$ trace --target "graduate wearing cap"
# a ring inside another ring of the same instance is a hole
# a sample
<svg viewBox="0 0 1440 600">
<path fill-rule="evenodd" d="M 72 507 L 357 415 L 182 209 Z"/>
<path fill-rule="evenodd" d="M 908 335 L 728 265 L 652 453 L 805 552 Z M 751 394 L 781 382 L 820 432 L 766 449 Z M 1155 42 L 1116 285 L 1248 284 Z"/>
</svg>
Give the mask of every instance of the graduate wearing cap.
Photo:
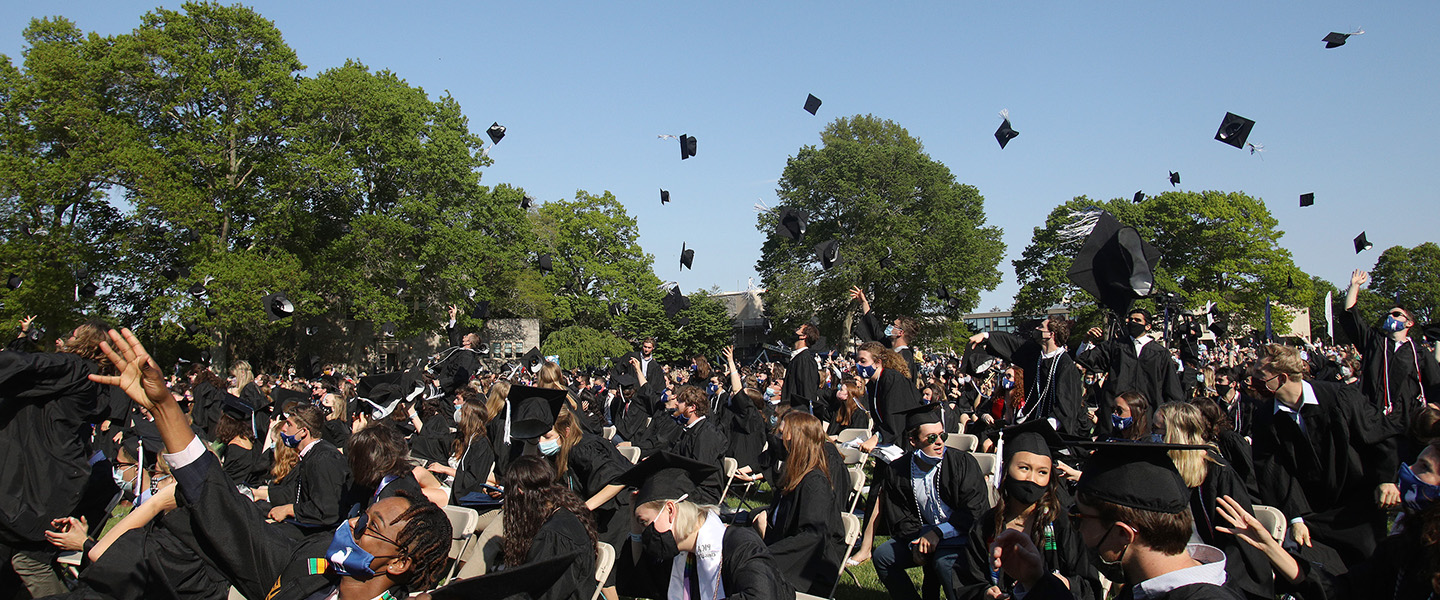
<svg viewBox="0 0 1440 600">
<path fill-rule="evenodd" d="M 664 452 L 644 460 L 625 473 L 619 482 L 638 488 L 632 500 L 635 510 L 630 540 L 618 549 L 616 563 L 618 592 L 626 596 L 671 600 L 728 598 L 734 600 L 792 600 L 796 591 L 787 581 L 759 535 L 749 527 L 726 527 L 715 506 L 700 505 L 690 500 L 698 485 L 718 468 Z"/>
<path fill-rule="evenodd" d="M 1089 349 L 1082 347 L 1074 358 L 1091 372 L 1106 374 L 1095 433 L 1102 437 L 1110 435 L 1111 425 L 1109 418 L 1117 396 L 1130 391 L 1138 392 L 1155 405 L 1183 400 L 1177 365 L 1169 353 L 1150 333 L 1153 319 L 1148 310 L 1136 308 L 1128 312 L 1122 333 L 1116 339 L 1104 340 L 1102 330 L 1096 326 L 1087 332 Z"/>
<path fill-rule="evenodd" d="M 965 556 L 957 565 L 957 588 L 955 597 L 961 600 L 978 600 L 1016 592 L 1013 579 L 991 567 L 991 549 L 998 533 L 1007 530 L 1019 531 L 1038 548 L 1045 570 L 1065 574 L 1075 597 L 1081 599 L 1103 598 L 1098 573 L 1090 563 L 1089 552 L 1067 515 L 1073 499 L 1056 464 L 1066 446 L 1054 429 L 1045 420 L 1033 420 L 999 432 L 1003 449 L 1002 477 L 999 488 L 999 502 L 976 519 L 969 533 Z"/>
<path fill-rule="evenodd" d="M 935 405 L 925 405 L 904 412 L 906 439 L 916 449 L 889 463 L 883 506 L 893 538 L 874 549 L 872 556 L 877 574 L 893 599 L 920 600 L 906 570 L 923 566 L 926 590 L 944 590 L 950 598 L 956 588 L 956 565 L 966 546 L 974 519 L 990 506 L 984 475 L 974 457 L 964 452 L 947 449 L 945 442 L 948 437 Z"/>
<path fill-rule="evenodd" d="M 1411 311 L 1397 304 L 1390 309 L 1377 330 L 1366 323 L 1357 304 L 1359 288 L 1370 280 L 1369 273 L 1357 269 L 1352 274 L 1344 305 L 1345 309 L 1339 316 L 1340 325 L 1350 340 L 1357 346 L 1362 356 L 1361 390 L 1371 403 L 1384 413 L 1386 420 L 1397 435 L 1406 434 L 1417 413 L 1429 402 L 1440 402 L 1440 349 L 1433 353 L 1422 347 L 1419 340 L 1411 337 L 1411 331 L 1418 323 Z M 1417 450 L 1411 448 L 1406 457 L 1413 456 Z"/>
<path fill-rule="evenodd" d="M 903 357 L 908 365 L 912 382 L 918 376 L 919 366 L 914 349 L 910 347 L 910 337 L 915 334 L 915 324 L 913 319 L 907 316 L 901 316 L 882 326 L 880 318 L 872 311 L 869 301 L 863 290 L 857 286 L 850 289 L 850 298 L 860 301 L 861 316 L 857 325 L 856 334 L 863 342 L 880 342 Z"/>
<path fill-rule="evenodd" d="M 818 359 L 812 348 L 819 340 L 819 330 L 814 324 L 806 323 L 794 332 L 796 336 L 795 348 L 791 353 L 782 384 L 780 404 L 814 414 L 814 408 L 819 396 L 820 380 Z"/>
<path fill-rule="evenodd" d="M 1017 422 L 1025 422 L 1035 419 L 1050 420 L 1057 430 L 1068 435 L 1079 436 L 1088 434 L 1091 425 L 1082 400 L 1081 375 L 1066 347 L 1074 322 L 1062 317 L 1050 317 L 1041 321 L 1025 333 L 1029 337 L 999 331 L 979 333 L 969 339 L 970 343 L 982 347 L 989 353 L 1016 365 L 1023 373 L 1025 406 L 1016 408 Z"/>
</svg>

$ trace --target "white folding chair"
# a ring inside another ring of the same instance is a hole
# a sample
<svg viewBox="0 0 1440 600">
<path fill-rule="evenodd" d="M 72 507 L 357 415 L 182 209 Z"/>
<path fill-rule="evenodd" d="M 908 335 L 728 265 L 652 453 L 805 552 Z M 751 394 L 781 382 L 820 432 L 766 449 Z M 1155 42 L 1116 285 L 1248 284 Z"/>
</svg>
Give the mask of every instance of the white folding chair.
<svg viewBox="0 0 1440 600">
<path fill-rule="evenodd" d="M 846 514 L 853 513 L 862 494 L 865 485 L 866 477 L 863 468 L 852 467 L 847 470 L 850 481 L 850 501 L 848 505 Z"/>
<path fill-rule="evenodd" d="M 945 443 L 947 447 L 965 452 L 973 452 L 978 448 L 979 440 L 977 436 L 970 434 L 958 433 L 960 434 L 950 434 Z"/>
<path fill-rule="evenodd" d="M 998 491 L 995 484 L 996 469 L 999 463 L 999 459 L 997 455 L 993 453 L 985 453 L 971 452 L 970 455 L 975 458 L 981 470 L 985 477 L 985 483 L 990 506 L 993 507 L 998 503 Z"/>
<path fill-rule="evenodd" d="M 616 428 L 613 426 L 606 426 L 602 428 L 602 437 L 608 441 L 613 439 L 616 433 Z"/>
<path fill-rule="evenodd" d="M 452 529 L 452 545 L 448 557 L 452 562 L 451 566 L 446 575 L 447 580 L 453 577 L 458 567 L 461 557 L 465 556 L 473 539 L 480 515 L 474 510 L 469 508 L 456 506 L 444 506 L 443 509 L 450 522 Z"/>
<path fill-rule="evenodd" d="M 1283 513 L 1278 509 L 1274 507 L 1257 504 L 1252 505 L 1254 516 L 1268 529 L 1270 533 L 1277 541 L 1284 542 L 1287 534 L 1288 522 Z"/>
<path fill-rule="evenodd" d="M 857 448 L 837 447 L 845 465 L 852 465 L 861 464 L 865 461 L 867 454 Z"/>
<path fill-rule="evenodd" d="M 631 446 L 629 447 L 621 447 L 616 449 L 632 464 L 638 463 L 641 455 L 641 449 Z"/>
<path fill-rule="evenodd" d="M 836 436 L 837 443 L 844 443 L 859 439 L 868 439 L 871 434 L 869 430 L 864 428 L 849 428 L 840 431 Z"/>
<path fill-rule="evenodd" d="M 597 586 L 591 600 L 598 600 L 601 594 L 601 590 L 605 587 L 605 583 L 612 568 L 616 557 L 616 551 L 610 544 L 603 542 L 597 542 L 596 573 Z"/>
<path fill-rule="evenodd" d="M 722 457 L 723 472 L 726 482 L 717 505 L 724 507 L 724 501 L 733 482 L 739 467 L 737 460 L 731 457 Z"/>
</svg>

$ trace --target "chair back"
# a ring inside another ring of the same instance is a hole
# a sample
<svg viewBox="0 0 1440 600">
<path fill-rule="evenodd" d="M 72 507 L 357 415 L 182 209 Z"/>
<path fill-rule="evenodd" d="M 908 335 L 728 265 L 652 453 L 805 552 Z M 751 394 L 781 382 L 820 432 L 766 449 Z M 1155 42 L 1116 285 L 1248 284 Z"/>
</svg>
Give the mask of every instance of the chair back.
<svg viewBox="0 0 1440 600">
<path fill-rule="evenodd" d="M 844 443 L 859 439 L 863 440 L 869 438 L 871 434 L 869 430 L 864 428 L 847 428 L 839 432 L 836 437 L 838 443 Z"/>
<path fill-rule="evenodd" d="M 473 541 L 479 518 L 478 512 L 469 508 L 457 506 L 444 506 L 443 509 L 450 523 L 452 530 L 452 543 L 448 558 L 452 563 L 446 577 L 448 579 L 453 576 L 461 557 L 465 555 L 469 545 Z"/>
<path fill-rule="evenodd" d="M 950 434 L 945 443 L 945 446 L 965 452 L 974 452 L 978 447 L 979 440 L 977 436 L 970 434 L 959 433 L 957 434 Z"/>
<path fill-rule="evenodd" d="M 1254 516 L 1268 529 L 1270 533 L 1277 541 L 1284 542 L 1287 534 L 1288 522 L 1282 512 L 1278 508 L 1257 504 L 1252 505 Z"/>
<path fill-rule="evenodd" d="M 843 460 L 845 465 L 852 465 L 861 464 L 865 459 L 867 455 L 859 449 L 840 446 L 837 447 Z"/>
<path fill-rule="evenodd" d="M 615 561 L 616 555 L 616 550 L 610 544 L 603 542 L 597 542 L 596 569 L 596 574 L 597 586 L 591 600 L 598 600 L 599 597 Z"/>
<path fill-rule="evenodd" d="M 989 499 L 989 505 L 992 507 L 998 503 L 999 497 L 998 490 L 996 485 L 998 473 L 999 457 L 993 453 L 982 453 L 970 452 L 971 456 L 975 458 L 981 470 L 985 477 L 985 484 L 987 488 L 987 495 Z"/>
<path fill-rule="evenodd" d="M 641 451 L 640 448 L 631 446 L 632 447 L 624 447 L 618 448 L 619 453 L 626 458 L 632 464 L 638 463 L 641 455 Z"/>
</svg>

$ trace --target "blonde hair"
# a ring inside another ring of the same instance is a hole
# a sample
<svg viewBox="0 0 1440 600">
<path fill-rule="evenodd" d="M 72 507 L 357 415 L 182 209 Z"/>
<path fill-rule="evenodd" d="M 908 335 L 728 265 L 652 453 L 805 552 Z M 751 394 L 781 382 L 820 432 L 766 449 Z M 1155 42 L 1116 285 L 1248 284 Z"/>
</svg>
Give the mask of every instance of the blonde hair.
<svg viewBox="0 0 1440 600">
<path fill-rule="evenodd" d="M 1208 427 L 1208 423 L 1200 409 L 1190 404 L 1179 402 L 1170 402 L 1162 405 L 1157 411 L 1157 416 L 1165 425 L 1164 443 L 1176 444 L 1207 445 L 1204 434 Z M 1206 450 L 1170 450 L 1169 454 L 1188 488 L 1195 488 L 1203 484 L 1209 469 L 1209 464 L 1215 462 Z"/>
<path fill-rule="evenodd" d="M 1302 357 L 1298 349 L 1277 344 L 1271 344 L 1264 347 L 1262 358 L 1266 368 L 1272 373 L 1289 375 L 1293 378 L 1308 375 L 1308 366 Z"/>
<path fill-rule="evenodd" d="M 565 389 L 563 372 L 559 366 L 555 363 L 546 361 L 538 372 L 536 379 L 536 387 L 550 389 Z"/>
<path fill-rule="evenodd" d="M 490 386 L 487 399 L 485 403 L 487 415 L 487 421 L 495 419 L 504 409 L 511 386 L 508 381 L 500 380 L 495 382 Z"/>
<path fill-rule="evenodd" d="M 719 514 L 719 507 L 712 505 L 700 505 L 689 501 L 677 500 L 674 503 L 677 515 L 675 525 L 672 534 L 677 541 L 686 539 L 698 531 L 710 514 Z M 657 512 L 663 509 L 666 503 L 673 500 L 659 499 L 642 504 L 637 508 L 648 508 Z"/>
<path fill-rule="evenodd" d="M 240 360 L 235 363 L 230 370 L 230 374 L 236 378 L 235 388 L 237 392 L 242 390 L 255 379 L 251 366 L 246 360 Z"/>
</svg>

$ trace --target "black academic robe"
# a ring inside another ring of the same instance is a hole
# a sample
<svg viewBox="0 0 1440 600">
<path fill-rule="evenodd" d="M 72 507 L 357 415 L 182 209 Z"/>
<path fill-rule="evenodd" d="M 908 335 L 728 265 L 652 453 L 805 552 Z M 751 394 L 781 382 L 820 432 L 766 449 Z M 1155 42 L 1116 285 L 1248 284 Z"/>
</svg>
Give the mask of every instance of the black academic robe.
<svg viewBox="0 0 1440 600">
<path fill-rule="evenodd" d="M 664 409 L 663 403 L 656 402 L 649 424 L 638 431 L 635 438 L 630 440 L 632 445 L 640 449 L 642 459 L 651 456 L 660 451 L 673 450 L 674 445 L 678 442 L 683 433 L 683 429 L 676 421 L 670 413 Z"/>
<path fill-rule="evenodd" d="M 270 501 L 275 506 L 294 503 L 294 520 L 305 527 L 328 528 L 338 524 L 346 514 L 349 507 L 345 499 L 346 492 L 351 484 L 351 475 L 348 461 L 332 444 L 320 439 L 301 459 L 295 467 L 297 488 L 294 500 L 290 498 L 276 498 L 272 493 Z"/>
<path fill-rule="evenodd" d="M 238 484 L 254 487 L 264 485 L 270 466 L 269 462 L 264 459 L 264 453 L 257 448 L 253 447 L 247 449 L 237 444 L 229 443 L 224 447 L 222 457 L 223 468 L 228 476 Z"/>
<path fill-rule="evenodd" d="M 798 408 L 808 412 L 813 412 L 813 407 L 818 400 L 820 381 L 819 371 L 814 351 L 808 347 L 802 349 L 791 358 L 787 366 L 780 394 L 780 403 L 794 408 Z"/>
<path fill-rule="evenodd" d="M 919 406 L 916 391 L 911 383 L 898 372 L 891 369 L 883 369 L 877 381 L 867 382 L 867 392 L 869 408 L 875 431 L 880 437 L 880 445 L 901 445 L 904 436 L 905 418 L 903 411 Z"/>
<path fill-rule="evenodd" d="M 990 506 L 984 476 L 975 458 L 968 453 L 947 449 L 937 467 L 941 469 L 939 486 L 940 500 L 950 508 L 951 514 L 948 523 L 963 536 L 968 534 L 975 518 Z M 893 538 L 907 543 L 916 539 L 934 527 L 923 523 L 917 511 L 916 495 L 911 474 L 911 466 L 915 461 L 914 450 L 886 466 L 890 471 L 885 490 L 886 497 L 883 506 Z"/>
<path fill-rule="evenodd" d="M 727 527 L 722 542 L 720 576 L 727 600 L 794 600 L 795 590 L 778 568 L 776 561 L 757 532 L 747 527 Z M 617 590 L 620 595 L 639 598 L 666 599 L 672 561 L 655 562 L 638 555 L 632 543 L 627 543 L 617 550 Z"/>
<path fill-rule="evenodd" d="M 848 502 L 851 488 L 849 476 L 849 470 L 844 463 L 844 459 L 834 443 L 826 443 L 822 446 L 827 463 L 828 481 L 831 486 L 837 507 L 843 510 L 848 508 Z"/>
<path fill-rule="evenodd" d="M 1091 424 L 1082 401 L 1082 378 L 1073 358 L 1062 349 L 1053 357 L 1044 359 L 1042 346 L 1036 341 L 1013 334 L 996 331 L 987 335 L 986 346 L 988 353 L 1020 366 L 1025 382 L 1024 396 L 1026 400 L 1024 411 L 1030 418 L 1055 419 L 1058 432 L 1069 435 L 1080 436 L 1087 434 Z"/>
<path fill-rule="evenodd" d="M 1315 539 L 1334 547 L 1347 564 L 1356 564 L 1373 553 L 1375 545 L 1384 534 L 1385 514 L 1374 505 L 1374 491 L 1380 483 L 1395 481 L 1398 466 L 1390 430 L 1373 406 L 1363 400 L 1354 388 L 1332 383 L 1311 382 L 1318 405 L 1302 405 L 1300 411 L 1307 432 L 1302 432 L 1288 413 L 1275 414 L 1275 399 L 1257 409 L 1252 434 L 1252 454 L 1255 460 L 1261 503 L 1279 508 L 1288 518 L 1303 517 Z"/>
<path fill-rule="evenodd" d="M 1416 336 L 1410 337 L 1406 343 L 1397 348 L 1387 335 L 1371 327 L 1360 317 L 1358 305 L 1339 314 L 1340 324 L 1350 338 L 1360 350 L 1363 360 L 1359 384 L 1364 395 L 1375 406 L 1383 412 L 1386 408 L 1387 386 L 1390 409 L 1385 417 L 1388 424 L 1397 435 L 1405 435 L 1414 417 L 1424 406 L 1419 400 L 1423 391 L 1429 402 L 1440 403 L 1440 367 L 1433 354 L 1420 345 Z"/>
<path fill-rule="evenodd" d="M 69 353 L 32 354 L 5 351 L 0 353 L 0 543 L 17 549 L 52 549 L 43 536 L 51 520 L 70 515 L 79 503 L 91 473 L 89 462 L 91 427 L 97 408 L 99 385 L 89 380 L 87 375 L 98 372 L 96 363 Z"/>
<path fill-rule="evenodd" d="M 208 380 L 203 380 L 191 387 L 191 393 L 193 401 L 190 413 L 193 424 L 207 432 L 212 432 L 223 411 L 222 395 L 224 391 L 217 388 Z"/>
<path fill-rule="evenodd" d="M 1143 394 L 1152 407 L 1157 407 L 1164 403 L 1182 401 L 1183 397 L 1177 372 L 1177 366 L 1168 350 L 1155 340 L 1145 344 L 1137 356 L 1133 338 L 1124 335 L 1121 339 L 1100 342 L 1074 358 L 1091 372 L 1108 374 L 1102 387 L 1101 406 L 1113 406 L 1116 397 L 1125 392 L 1135 391 Z M 1110 424 L 1102 419 L 1097 428 L 1097 434 L 1109 435 Z"/>
<path fill-rule="evenodd" d="M 507 400 L 501 411 L 487 423 L 487 437 L 491 445 L 494 458 L 494 472 L 497 478 L 503 476 L 511 462 L 523 455 L 525 445 L 523 441 L 513 439 L 506 441 L 504 433 L 509 416 L 510 404 Z"/>
<path fill-rule="evenodd" d="M 341 449 L 347 448 L 349 439 L 352 434 L 352 430 L 350 424 L 342 420 L 330 419 L 325 422 L 322 434 L 322 439 Z"/>
<path fill-rule="evenodd" d="M 483 486 L 495 465 L 495 456 L 489 442 L 482 436 L 477 436 L 465 447 L 451 483 L 451 505 L 458 505 L 460 499 L 473 492 L 484 492 Z"/>
<path fill-rule="evenodd" d="M 524 564 L 533 563 L 574 554 L 576 558 L 562 577 L 562 581 L 553 586 L 536 600 L 590 600 L 597 586 L 595 578 L 596 544 L 592 541 L 578 517 L 569 511 L 561 509 L 554 512 L 541 526 L 533 538 Z"/>
<path fill-rule="evenodd" d="M 729 395 L 728 440 L 727 450 L 725 455 L 735 459 L 740 467 L 748 466 L 758 468 L 759 457 L 766 441 L 767 427 L 763 411 L 756 407 L 748 395 L 741 393 Z"/>
<path fill-rule="evenodd" d="M 412 456 L 428 463 L 445 463 L 449 458 L 454 441 L 455 434 L 452 429 L 453 421 L 449 414 L 435 414 L 426 419 L 422 423 L 420 431 L 410 437 L 409 444 Z"/>
<path fill-rule="evenodd" d="M 124 533 L 113 542 L 98 561 L 90 564 L 81 571 L 77 588 L 114 600 L 143 600 L 149 598 L 172 598 L 178 600 L 225 600 L 230 584 L 216 566 L 198 552 L 199 545 L 191 531 L 189 506 L 164 513 L 144 526 Z"/>
<path fill-rule="evenodd" d="M 783 492 L 777 487 L 771 505 L 767 510 L 767 528 L 764 539 L 779 569 L 796 590 L 827 598 L 835 584 L 845 552 L 843 524 L 839 516 L 844 507 L 836 504 L 830 478 L 824 471 L 813 469 L 803 476 L 798 486 L 789 492 Z"/>
<path fill-rule="evenodd" d="M 1220 549 L 1226 556 L 1227 586 L 1254 600 L 1270 600 L 1275 598 L 1274 575 L 1270 562 L 1262 552 L 1231 534 L 1214 531 L 1215 526 L 1229 526 L 1216 513 L 1218 498 L 1230 495 L 1246 512 L 1254 514 L 1252 501 L 1244 481 L 1219 454 L 1211 452 L 1205 480 L 1200 487 L 1192 489 L 1190 502 L 1192 519 L 1196 530 L 1203 543 Z"/>
<path fill-rule="evenodd" d="M 839 414 L 834 412 L 836 420 L 830 421 L 827 431 L 827 434 L 832 436 L 837 435 L 842 431 L 846 429 L 870 429 L 870 419 L 869 414 L 862 405 L 852 412 L 848 423 L 843 423 L 839 421 Z"/>
<path fill-rule="evenodd" d="M 617 483 L 618 479 L 631 465 L 614 445 L 596 435 L 586 433 L 571 449 L 568 456 L 566 473 L 561 474 L 561 481 L 583 500 L 588 500 L 608 486 Z M 628 495 L 623 491 L 597 507 L 592 513 L 600 540 L 617 547 L 628 538 L 630 518 Z"/>
<path fill-rule="evenodd" d="M 865 313 L 857 322 L 856 335 L 864 342 L 878 342 L 895 351 L 904 358 L 910 373 L 909 379 L 913 382 L 919 375 L 919 365 L 913 349 L 907 346 L 903 346 L 897 349 L 893 347 L 893 341 L 884 335 L 885 325 L 873 311 Z"/>
<path fill-rule="evenodd" d="M 621 400 L 612 407 L 612 413 L 611 417 L 617 433 L 621 438 L 634 444 L 643 434 L 646 427 L 646 421 L 650 416 L 655 397 L 650 394 L 645 388 L 640 388 L 627 400 Z"/>
<path fill-rule="evenodd" d="M 1151 600 L 1242 600 L 1243 596 L 1227 587 L 1206 583 L 1195 583 L 1175 588 L 1165 593 L 1150 596 Z M 1055 575 L 1051 574 L 1041 578 L 1025 596 L 1025 600 L 1072 600 L 1076 597 L 1070 588 Z M 1133 588 L 1125 586 L 1115 600 L 1133 600 Z"/>
<path fill-rule="evenodd" d="M 725 481 L 722 465 L 725 450 L 728 444 L 723 433 L 705 417 L 683 429 L 670 451 L 676 454 L 718 468 L 699 484 L 692 500 L 698 504 L 714 504 L 719 501 Z"/>
<path fill-rule="evenodd" d="M 1074 597 L 1081 600 L 1093 600 L 1102 597 L 1098 573 L 1089 561 L 1090 550 L 1085 546 L 1081 535 L 1073 527 L 1063 507 L 1036 548 L 1041 551 L 1044 572 L 1059 572 L 1069 580 Z M 992 572 L 991 546 L 997 534 L 995 524 L 995 508 L 989 508 L 977 518 L 969 531 L 964 558 L 956 562 L 956 600 L 983 600 L 989 587 L 997 586 L 1009 594 L 1015 583 L 1001 572 Z"/>
<path fill-rule="evenodd" d="M 1431 600 L 1434 594 L 1429 575 L 1431 567 L 1429 553 L 1418 538 L 1400 533 L 1388 537 L 1380 542 L 1374 555 L 1367 560 L 1337 575 L 1334 566 L 1296 557 L 1304 577 L 1298 585 L 1282 581 L 1276 581 L 1276 590 L 1307 600 L 1342 600 L 1356 598 L 1371 600 Z"/>
</svg>

